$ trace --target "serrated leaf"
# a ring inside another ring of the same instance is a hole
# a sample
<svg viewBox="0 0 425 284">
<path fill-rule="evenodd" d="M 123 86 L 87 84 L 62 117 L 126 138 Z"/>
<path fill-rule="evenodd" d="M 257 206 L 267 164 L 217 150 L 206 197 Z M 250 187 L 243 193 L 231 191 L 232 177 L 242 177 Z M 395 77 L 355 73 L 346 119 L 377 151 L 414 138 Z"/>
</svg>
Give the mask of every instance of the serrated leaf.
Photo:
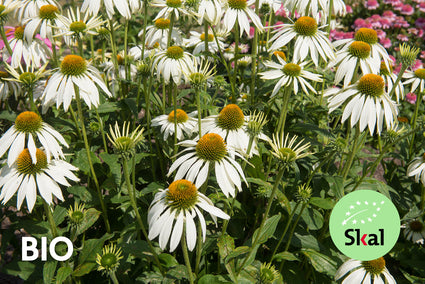
<svg viewBox="0 0 425 284">
<path fill-rule="evenodd" d="M 66 266 L 67 267 L 63 267 L 59 268 L 57 273 L 55 283 L 60 284 L 64 282 L 71 274 L 72 273 L 72 269 L 70 267 Z"/>
<path fill-rule="evenodd" d="M 241 256 L 244 255 L 250 251 L 250 247 L 246 246 L 243 246 L 235 248 L 232 252 L 228 254 L 224 261 L 225 265 L 226 264 L 233 259 Z"/>
<path fill-rule="evenodd" d="M 88 174 L 90 170 L 90 166 L 88 162 L 87 155 L 87 153 L 85 149 L 81 149 L 80 151 L 76 152 L 75 157 L 75 158 L 72 163 L 75 167 L 79 168 L 79 170 L 87 174 Z M 90 152 L 90 155 L 93 165 L 100 162 L 99 158 L 92 152 Z"/>
<path fill-rule="evenodd" d="M 224 260 L 234 249 L 234 240 L 231 236 L 227 235 L 221 235 L 218 240 L 217 245 L 219 249 L 219 254 L 222 261 L 224 262 Z M 234 277 L 235 272 L 235 265 L 233 260 L 232 260 L 226 264 L 225 265 L 226 269 L 233 280 L 237 279 Z"/>
<path fill-rule="evenodd" d="M 173 284 L 171 283 L 176 283 L 176 280 L 188 279 L 188 273 L 187 269 L 185 265 L 178 265 L 168 270 L 164 278 L 163 282 L 164 284 L 168 283 Z"/>
<path fill-rule="evenodd" d="M 99 114 L 105 113 L 109 113 L 114 112 L 120 109 L 119 106 L 120 105 L 116 102 L 105 102 L 101 104 L 100 104 L 97 110 Z"/>
<path fill-rule="evenodd" d="M 67 209 L 59 205 L 60 206 L 56 206 L 53 213 L 53 217 L 56 225 L 60 225 L 64 220 L 67 214 Z"/>
<path fill-rule="evenodd" d="M 285 251 L 287 252 L 283 252 L 276 254 L 273 258 L 273 260 L 280 261 L 284 260 L 289 261 L 299 261 L 299 260 L 293 253 L 289 252 Z"/>
<path fill-rule="evenodd" d="M 334 277 L 337 268 L 336 265 L 337 265 L 336 261 L 335 261 L 329 257 L 314 250 L 310 249 L 303 248 L 301 251 L 309 260 L 317 272 L 326 274 L 332 277 Z"/>
<path fill-rule="evenodd" d="M 322 228 L 324 220 L 323 221 L 323 217 L 320 213 L 320 212 L 313 208 L 305 208 L 307 209 L 303 211 L 301 217 L 308 227 L 308 229 L 313 230 L 317 230 L 321 228 Z"/>
<path fill-rule="evenodd" d="M 261 244 L 266 242 L 270 237 L 272 237 L 280 220 L 281 216 L 280 212 L 279 214 L 273 216 L 267 219 L 265 222 L 260 235 L 258 239 L 257 244 Z M 258 235 L 259 227 L 254 233 L 252 238 L 253 242 L 257 237 L 257 233 Z"/>
<path fill-rule="evenodd" d="M 230 284 L 234 282 L 228 281 L 221 275 L 217 275 L 205 274 L 207 275 L 203 275 L 198 281 L 198 284 Z"/>
<path fill-rule="evenodd" d="M 120 185 L 121 181 L 121 165 L 119 161 L 119 155 L 115 154 L 111 154 L 104 152 L 103 152 L 99 155 L 102 159 L 108 166 L 114 179 L 116 185 Z"/>
</svg>

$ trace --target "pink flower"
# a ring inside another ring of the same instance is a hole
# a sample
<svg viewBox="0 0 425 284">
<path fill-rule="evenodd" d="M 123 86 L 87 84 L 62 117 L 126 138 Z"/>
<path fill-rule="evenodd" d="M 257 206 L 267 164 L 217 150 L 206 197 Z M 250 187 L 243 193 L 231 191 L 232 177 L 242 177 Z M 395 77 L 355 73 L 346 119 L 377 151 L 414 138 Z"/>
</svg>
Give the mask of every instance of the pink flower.
<svg viewBox="0 0 425 284">
<path fill-rule="evenodd" d="M 378 1 L 374 0 L 367 0 L 364 5 L 365 5 L 365 7 L 369 10 L 374 10 L 378 8 L 379 6 L 379 5 Z"/>
<path fill-rule="evenodd" d="M 390 20 L 395 20 L 396 16 L 396 14 L 390 10 L 387 10 L 383 12 L 382 17 L 388 18 Z"/>
<path fill-rule="evenodd" d="M 252 39 L 254 37 L 255 29 L 255 28 L 251 26 L 250 29 L 248 39 Z"/>
<path fill-rule="evenodd" d="M 415 22 L 415 26 L 420 29 L 424 30 L 425 28 L 425 18 L 418 18 Z"/>
<path fill-rule="evenodd" d="M 390 19 L 386 18 L 383 18 L 380 20 L 381 26 L 383 29 L 388 29 L 390 28 L 392 23 Z"/>
<path fill-rule="evenodd" d="M 401 17 L 396 17 L 394 24 L 394 27 L 399 28 L 403 28 L 401 27 L 407 28 L 411 25 L 406 21 L 405 20 L 404 18 L 400 16 Z"/>
<path fill-rule="evenodd" d="M 401 11 L 403 7 L 403 3 L 400 1 L 393 1 L 393 3 L 391 3 L 392 6 L 394 10 L 399 11 Z"/>
<path fill-rule="evenodd" d="M 407 102 L 411 104 L 415 104 L 416 102 L 417 97 L 415 93 L 407 93 L 405 97 Z"/>
<path fill-rule="evenodd" d="M 404 42 L 408 41 L 409 40 L 408 36 L 407 36 L 403 34 L 398 34 L 396 38 L 401 41 Z"/>
<path fill-rule="evenodd" d="M 408 4 L 404 4 L 406 5 L 403 5 L 401 10 L 401 14 L 406 15 L 412 15 L 414 12 L 414 10 L 412 6 Z"/>
<path fill-rule="evenodd" d="M 420 56 L 420 58 L 425 59 L 425 51 L 421 51 Z"/>
<path fill-rule="evenodd" d="M 414 64 L 415 65 L 411 66 L 411 69 L 414 71 L 418 69 L 423 68 L 423 65 L 421 60 L 417 59 Z"/>
<path fill-rule="evenodd" d="M 351 6 L 350 5 L 346 5 L 346 12 L 349 14 L 353 13 L 353 10 Z"/>
<path fill-rule="evenodd" d="M 280 8 L 279 8 L 277 12 L 276 10 L 276 16 L 288 17 L 288 15 L 286 13 L 285 6 L 282 4 Z"/>
<path fill-rule="evenodd" d="M 425 2 L 422 2 L 420 3 L 416 6 L 417 10 L 418 8 L 420 12 L 425 12 Z"/>
<path fill-rule="evenodd" d="M 391 40 L 388 38 L 384 38 L 380 39 L 380 44 L 385 48 L 390 48 L 392 45 Z"/>
<path fill-rule="evenodd" d="M 377 29 L 379 30 L 376 30 L 378 38 L 381 39 L 385 38 L 386 36 L 386 32 L 382 31 L 384 30 Z"/>
<path fill-rule="evenodd" d="M 366 20 L 359 18 L 355 20 L 353 28 L 357 30 L 357 29 L 362 28 L 372 28 L 372 24 L 367 20 Z"/>
</svg>

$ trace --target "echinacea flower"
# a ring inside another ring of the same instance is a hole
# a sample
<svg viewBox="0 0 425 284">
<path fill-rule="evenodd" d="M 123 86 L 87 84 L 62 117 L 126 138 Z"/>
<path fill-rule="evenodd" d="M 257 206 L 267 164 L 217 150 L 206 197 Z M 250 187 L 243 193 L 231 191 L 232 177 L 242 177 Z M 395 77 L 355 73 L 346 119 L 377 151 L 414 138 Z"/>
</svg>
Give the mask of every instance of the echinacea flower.
<svg viewBox="0 0 425 284">
<path fill-rule="evenodd" d="M 17 82 L 8 79 L 12 77 L 11 76 L 8 72 L 4 71 L 0 71 L 0 101 L 6 101 L 10 95 L 14 94 L 14 96 L 16 100 L 21 92 L 21 90 Z"/>
<path fill-rule="evenodd" d="M 98 265 L 98 271 L 103 271 L 107 273 L 114 272 L 119 266 L 119 262 L 122 258 L 123 260 L 122 252 L 121 248 L 117 248 L 116 244 L 111 243 L 111 244 L 104 246 L 102 250 L 102 254 L 97 253 L 96 258 L 96 262 Z"/>
<path fill-rule="evenodd" d="M 17 191 L 17 208 L 20 209 L 24 199 L 26 200 L 28 210 L 31 212 L 35 204 L 37 195 L 37 189 L 42 198 L 49 204 L 53 204 L 52 195 L 63 201 L 64 199 L 58 183 L 66 186 L 70 186 L 67 180 L 79 181 L 72 171 L 78 170 L 77 168 L 63 160 L 57 159 L 48 160 L 45 152 L 40 149 L 36 149 L 35 153 L 36 159 L 32 158 L 29 149 L 25 149 L 20 152 L 12 165 L 4 165 L 0 170 L 0 188 L 2 188 L 0 199 L 4 205 Z"/>
<path fill-rule="evenodd" d="M 58 108 L 63 104 L 64 110 L 67 111 L 72 100 L 75 96 L 77 90 L 90 109 L 92 105 L 96 107 L 99 105 L 99 97 L 98 86 L 110 97 L 112 96 L 100 75 L 99 71 L 79 55 L 67 55 L 62 61 L 60 66 L 54 74 L 50 78 L 42 96 L 43 102 L 43 108 L 49 107 L 55 101 Z"/>
<path fill-rule="evenodd" d="M 74 206 L 70 206 L 68 210 L 67 209 L 67 214 L 70 221 L 73 226 L 79 226 L 84 220 L 86 216 L 87 211 L 85 208 L 85 207 L 84 203 L 78 203 L 76 200 L 74 203 Z"/>
<path fill-rule="evenodd" d="M 11 76 L 6 80 L 14 81 L 18 83 L 27 91 L 34 92 L 35 86 L 42 78 L 48 75 L 49 71 L 46 71 L 47 63 L 42 66 L 36 71 L 34 70 L 38 67 L 33 64 L 25 65 L 25 70 L 20 63 L 19 66 L 19 70 L 17 70 L 6 63 L 5 62 L 6 69 Z"/>
<path fill-rule="evenodd" d="M 404 228 L 403 233 L 404 237 L 408 240 L 412 241 L 413 243 L 422 244 L 422 246 L 425 242 L 425 226 L 423 222 L 417 219 L 415 219 L 408 222 L 407 222 L 400 227 Z"/>
<path fill-rule="evenodd" d="M 199 4 L 198 11 L 198 23 L 201 24 L 204 20 L 204 19 L 212 25 L 216 25 L 220 22 L 222 14 L 222 1 L 216 0 L 201 0 Z"/>
<path fill-rule="evenodd" d="M 250 31 L 250 19 L 257 28 L 259 32 L 263 32 L 264 28 L 258 15 L 250 8 L 255 2 L 255 0 L 227 0 L 225 5 L 226 9 L 224 13 L 223 24 L 227 31 L 230 32 L 233 27 L 237 24 L 239 25 L 240 37 L 245 32 L 249 37 Z"/>
<path fill-rule="evenodd" d="M 288 63 L 280 56 L 276 56 L 278 62 L 271 61 L 267 61 L 263 64 L 271 70 L 269 70 L 260 73 L 262 79 L 268 80 L 279 79 L 274 88 L 271 97 L 274 97 L 279 91 L 282 87 L 289 88 L 293 88 L 294 94 L 298 94 L 300 86 L 304 93 L 308 94 L 309 92 L 316 93 L 316 91 L 310 84 L 307 80 L 318 82 L 322 82 L 321 76 L 308 71 L 304 69 L 308 62 L 299 63 Z"/>
<path fill-rule="evenodd" d="M 159 18 L 154 21 L 154 25 L 148 26 L 146 29 L 146 38 L 145 42 L 147 47 L 152 47 L 158 43 L 162 49 L 167 48 L 167 41 L 169 36 L 170 28 L 170 20 L 163 18 Z M 173 27 L 171 35 L 171 40 L 174 41 L 174 44 L 178 45 L 182 44 L 182 40 L 180 32 L 177 28 Z M 143 29 L 138 33 L 140 38 L 143 34 Z"/>
<path fill-rule="evenodd" d="M 421 93 L 424 91 L 425 87 L 425 71 L 424 67 L 419 69 L 414 70 L 416 71 L 405 70 L 407 71 L 403 74 L 403 78 L 407 80 L 403 82 L 403 85 L 407 85 L 411 84 L 410 91 L 410 93 Z"/>
<path fill-rule="evenodd" d="M 346 87 L 350 85 L 352 80 L 354 76 L 357 76 L 355 66 L 359 66 L 361 71 L 363 75 L 371 73 L 377 74 L 379 70 L 379 61 L 375 61 L 370 55 L 371 48 L 369 44 L 365 42 L 361 41 L 355 41 L 348 45 L 344 46 L 342 49 L 337 52 L 335 62 L 333 62 L 327 67 L 337 67 L 335 75 L 334 84 L 336 85 L 343 80 L 343 86 Z"/>
<path fill-rule="evenodd" d="M 205 51 L 205 40 L 209 41 L 208 42 L 208 47 L 209 51 L 213 53 L 218 53 L 219 49 L 224 50 L 225 46 L 224 39 L 221 37 L 217 37 L 217 42 L 211 30 L 209 30 L 207 38 L 206 39 L 205 33 L 199 33 L 195 31 L 191 31 L 190 34 L 191 34 L 189 39 L 184 40 L 186 47 L 192 47 L 194 48 L 192 54 L 195 55 L 199 54 Z M 217 44 L 218 41 L 218 46 Z"/>
<path fill-rule="evenodd" d="M 318 27 L 316 19 L 308 16 L 299 17 L 293 24 L 283 24 L 277 26 L 277 31 L 274 36 L 270 40 L 272 43 L 270 50 L 277 50 L 286 45 L 292 40 L 295 39 L 293 62 L 304 61 L 309 54 L 315 66 L 318 66 L 319 60 L 319 55 L 326 63 L 328 59 L 335 60 L 335 55 L 332 44 L 330 42 L 325 32 L 321 31 L 323 27 Z"/>
<path fill-rule="evenodd" d="M 296 144 L 295 144 L 299 136 L 293 136 L 289 141 L 289 132 L 284 139 L 284 134 L 283 132 L 279 134 L 273 134 L 273 141 L 269 141 L 272 148 L 272 154 L 282 162 L 288 164 L 296 161 L 297 160 L 305 157 L 311 155 L 311 152 L 304 152 L 310 147 L 310 143 L 302 143 L 305 141 L 302 139 Z"/>
<path fill-rule="evenodd" d="M 0 0 L 0 22 L 1 24 L 5 23 L 10 13 L 12 12 L 22 4 L 18 1 L 14 0 Z"/>
<path fill-rule="evenodd" d="M 385 266 L 385 261 L 383 257 L 374 260 L 366 261 L 362 261 L 351 259 L 342 264 L 335 274 L 335 280 L 341 279 L 345 276 L 344 281 L 343 279 L 342 284 L 361 283 L 368 283 L 378 284 L 383 283 L 392 284 L 396 284 L 396 281 Z"/>
<path fill-rule="evenodd" d="M 179 18 L 180 14 L 183 15 L 190 15 L 189 11 L 186 9 L 184 0 L 153 0 L 151 3 L 152 6 L 162 8 L 158 13 L 155 18 L 154 20 L 156 20 L 160 18 L 170 18 L 170 16 L 173 16 L 177 21 Z"/>
<path fill-rule="evenodd" d="M 408 165 L 407 172 L 407 176 L 412 177 L 410 176 L 415 176 L 415 183 L 419 183 L 420 180 L 425 187 L 425 152 L 422 156 L 414 158 L 409 166 Z"/>
<path fill-rule="evenodd" d="M 113 129 L 110 124 L 110 134 L 111 135 L 107 134 L 109 140 L 112 144 L 115 151 L 119 154 L 123 156 L 128 157 L 135 154 L 136 149 L 144 139 L 143 134 L 144 128 L 140 129 L 140 125 L 136 127 L 133 131 L 130 132 L 130 123 L 124 122 L 123 127 L 121 132 L 119 128 L 117 121 Z"/>
<path fill-rule="evenodd" d="M 236 151 L 249 157 L 253 155 L 258 155 L 258 152 L 256 140 L 252 142 L 251 148 L 249 153 L 247 153 L 250 137 L 247 131 L 247 124 L 251 117 L 243 115 L 243 112 L 239 106 L 235 104 L 229 104 L 222 109 L 219 114 L 210 116 L 202 120 L 202 133 L 215 133 L 225 138 L 226 143 L 228 148 L 234 149 Z M 259 138 L 266 140 L 269 138 L 261 133 L 259 133 Z"/>
<path fill-rule="evenodd" d="M 140 8 L 141 6 L 140 0 L 130 0 L 130 4 L 134 2 L 133 7 L 129 6 L 128 0 L 84 0 L 81 8 L 82 12 L 88 12 L 86 13 L 95 17 L 97 16 L 102 6 L 105 6 L 108 18 L 111 19 L 115 13 L 114 7 L 125 19 L 130 19 L 132 14 L 129 7 L 131 7 L 134 12 Z"/>
<path fill-rule="evenodd" d="M 29 18 L 25 21 L 25 37 L 28 42 L 31 42 L 36 34 L 39 33 L 42 38 L 47 38 L 52 41 L 53 40 L 52 35 L 52 25 L 56 25 L 56 20 L 60 11 L 58 7 L 50 4 L 51 5 L 45 5 L 40 7 L 39 11 L 37 16 Z"/>
<path fill-rule="evenodd" d="M 200 192 L 192 182 L 183 179 L 179 179 L 170 184 L 166 190 L 160 190 L 155 196 L 148 211 L 149 233 L 149 239 L 153 239 L 159 236 L 159 247 L 164 250 L 170 241 L 170 252 L 174 251 L 182 239 L 183 232 L 185 231 L 185 237 L 188 249 L 192 251 L 196 244 L 197 234 L 201 234 L 204 242 L 206 238 L 206 223 L 201 209 L 209 213 L 216 224 L 216 217 L 228 220 L 230 217 L 220 209 L 214 206 L 210 199 Z M 201 228 L 201 232 L 197 232 L 194 219 L 198 217 Z"/>
<path fill-rule="evenodd" d="M 167 140 L 169 136 L 173 136 L 175 131 L 174 120 L 176 116 L 177 121 L 177 138 L 180 142 L 184 137 L 184 134 L 188 135 L 188 136 L 192 134 L 192 130 L 196 127 L 197 123 L 196 119 L 194 117 L 196 114 L 196 112 L 191 112 L 193 113 L 187 114 L 183 109 L 177 109 L 176 114 L 173 110 L 167 115 L 161 115 L 157 117 L 152 120 L 152 126 L 161 126 L 160 132 L 164 135 L 164 140 Z"/>
<path fill-rule="evenodd" d="M 64 158 L 63 153 L 58 141 L 67 148 L 68 145 L 60 133 L 58 132 L 49 125 L 43 121 L 39 115 L 30 111 L 25 111 L 18 115 L 13 126 L 9 130 L 4 133 L 0 139 L 0 157 L 2 157 L 9 149 L 7 163 L 10 168 L 25 147 L 25 142 L 28 149 L 31 159 L 34 164 L 37 162 L 36 147 L 36 137 L 43 147 L 47 160 L 50 160 L 51 154 L 55 159 Z"/>
<path fill-rule="evenodd" d="M 359 122 L 360 131 L 363 131 L 368 125 L 371 136 L 374 134 L 375 127 L 379 136 L 381 134 L 383 121 L 385 120 L 387 128 L 391 127 L 397 115 L 398 111 L 396 104 L 388 95 L 385 91 L 385 87 L 384 80 L 379 75 L 371 74 L 367 74 L 363 76 L 354 84 L 342 89 L 332 88 L 325 92 L 325 96 L 328 97 L 329 114 L 343 104 L 345 104 L 345 106 L 342 117 L 342 123 L 350 117 L 351 127 L 353 127 Z"/>
<path fill-rule="evenodd" d="M 50 5 L 59 6 L 59 4 L 54 0 L 22 0 L 16 1 L 18 0 L 12 0 L 12 2 L 18 2 L 19 4 L 15 14 L 19 23 L 21 23 L 28 18 L 36 17 L 40 8 L 45 5 Z"/>
<path fill-rule="evenodd" d="M 214 170 L 217 182 L 220 188 L 227 198 L 230 194 L 233 198 L 236 194 L 235 189 L 242 191 L 241 178 L 247 183 L 246 179 L 241 167 L 233 157 L 237 156 L 242 158 L 242 156 L 231 148 L 226 146 L 224 139 L 218 134 L 214 133 L 209 133 L 202 136 L 198 141 L 194 140 L 186 140 L 177 144 L 186 148 L 179 153 L 179 158 L 174 162 L 170 168 L 167 177 L 177 170 L 175 180 L 185 178 L 190 181 L 195 183 L 195 187 L 199 188 L 207 181 L 210 168 Z"/>
<path fill-rule="evenodd" d="M 390 69 L 387 69 L 387 68 L 384 62 L 382 60 L 380 68 L 380 75 L 384 80 L 385 86 L 385 90 L 388 94 L 391 91 L 394 85 L 397 81 L 397 76 L 394 74 L 392 64 L 390 64 Z M 395 87 L 395 89 L 396 101 L 399 102 L 399 100 L 404 98 L 404 89 L 403 85 L 401 81 L 399 81 Z"/>
<path fill-rule="evenodd" d="M 165 83 L 169 83 L 171 78 L 175 84 L 179 85 L 184 73 L 188 73 L 193 67 L 192 55 L 186 52 L 179 46 L 171 46 L 166 49 L 168 50 L 158 52 L 155 56 L 153 64 L 156 68 L 158 81 L 162 75 L 163 76 Z"/>
</svg>

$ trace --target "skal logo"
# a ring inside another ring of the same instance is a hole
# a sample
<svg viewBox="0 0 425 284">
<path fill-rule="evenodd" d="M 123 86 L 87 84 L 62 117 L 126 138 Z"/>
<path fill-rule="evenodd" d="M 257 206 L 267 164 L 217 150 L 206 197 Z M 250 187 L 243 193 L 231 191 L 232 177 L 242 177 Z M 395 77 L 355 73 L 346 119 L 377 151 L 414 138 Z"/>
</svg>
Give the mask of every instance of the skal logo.
<svg viewBox="0 0 425 284">
<path fill-rule="evenodd" d="M 400 231 L 400 218 L 396 208 L 392 202 L 385 196 L 377 192 L 369 190 L 358 190 L 343 197 L 335 206 L 331 214 L 330 221 L 330 233 L 333 241 L 339 250 L 347 256 L 351 258 L 363 261 L 367 261 L 376 259 L 388 253 L 393 247 L 397 241 Z"/>
</svg>

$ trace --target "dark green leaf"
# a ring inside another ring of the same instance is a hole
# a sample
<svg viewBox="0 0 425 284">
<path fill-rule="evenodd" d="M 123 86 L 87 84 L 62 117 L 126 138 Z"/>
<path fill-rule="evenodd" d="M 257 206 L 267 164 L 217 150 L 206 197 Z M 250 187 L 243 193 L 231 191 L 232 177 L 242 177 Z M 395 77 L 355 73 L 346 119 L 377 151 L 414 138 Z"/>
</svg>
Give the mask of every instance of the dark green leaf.
<svg viewBox="0 0 425 284">
<path fill-rule="evenodd" d="M 335 202 L 331 199 L 329 198 L 313 197 L 310 200 L 310 204 L 312 204 L 320 208 L 325 209 L 333 209 Z"/>
<path fill-rule="evenodd" d="M 230 254 L 228 254 L 224 261 L 225 265 L 226 264 L 233 259 L 241 256 L 246 254 L 250 251 L 250 247 L 246 246 L 236 247 Z"/>
<path fill-rule="evenodd" d="M 292 253 L 285 251 L 287 252 L 283 252 L 276 254 L 273 258 L 273 260 L 280 261 L 284 260 L 289 261 L 299 261 L 299 259 Z"/>
<path fill-rule="evenodd" d="M 167 268 L 169 268 L 178 265 L 179 263 L 175 258 L 175 257 L 171 255 L 166 253 L 163 253 L 158 256 L 161 263 L 163 265 Z"/>
<path fill-rule="evenodd" d="M 119 155 L 115 154 L 109 154 L 105 152 L 101 152 L 100 156 L 105 163 L 109 166 L 112 176 L 113 174 L 114 180 L 116 185 L 120 185 L 121 181 L 121 165 L 119 161 Z"/>
<path fill-rule="evenodd" d="M 228 281 L 221 275 L 215 275 L 207 274 L 205 275 L 204 275 L 199 279 L 198 284 L 229 284 L 234 282 Z"/>
<path fill-rule="evenodd" d="M 101 212 L 93 208 L 91 208 L 87 210 L 86 213 L 84 220 L 82 222 L 78 227 L 76 233 L 76 235 L 79 235 L 84 232 L 94 224 L 100 216 Z"/>
<path fill-rule="evenodd" d="M 76 277 L 80 277 L 89 273 L 98 265 L 94 262 L 87 262 L 80 265 L 76 268 L 72 274 L 72 275 Z"/>
<path fill-rule="evenodd" d="M 304 248 L 300 251 L 306 256 L 307 256 L 311 264 L 312 264 L 316 271 L 320 273 L 324 273 L 332 277 L 335 275 L 337 267 L 335 266 L 337 265 L 336 261 L 325 255 L 320 253 L 315 250 Z"/>
<path fill-rule="evenodd" d="M 113 234 L 105 234 L 102 238 L 98 239 L 91 239 L 84 242 L 84 246 L 79 256 L 79 263 L 80 265 L 86 262 L 95 262 L 97 253 L 101 253 L 104 242 L 109 239 L 113 237 Z"/>
<path fill-rule="evenodd" d="M 47 284 L 51 284 L 54 276 L 57 264 L 57 261 L 50 260 L 50 261 L 45 262 L 43 268 L 43 283 Z"/>
<path fill-rule="evenodd" d="M 72 269 L 70 267 L 66 266 L 67 267 L 63 267 L 59 268 L 56 277 L 56 281 L 55 283 L 59 284 L 64 282 L 71 274 L 72 273 Z"/>
<path fill-rule="evenodd" d="M 91 202 L 93 197 L 92 196 L 91 192 L 85 187 L 81 186 L 70 186 L 72 187 L 68 187 L 67 190 L 68 192 L 74 195 L 74 197 L 82 201 L 83 202 L 87 203 Z"/>
<path fill-rule="evenodd" d="M 261 233 L 258 239 L 257 244 L 261 244 L 266 242 L 270 237 L 272 237 L 280 220 L 281 216 L 280 212 L 279 214 L 273 216 L 267 219 L 261 231 Z M 256 240 L 259 228 L 254 232 L 252 239 L 254 241 Z"/>
<path fill-rule="evenodd" d="M 56 206 L 54 211 L 53 213 L 53 217 L 56 225 L 60 225 L 64 220 L 67 214 L 67 209 L 61 206 Z"/>
</svg>

